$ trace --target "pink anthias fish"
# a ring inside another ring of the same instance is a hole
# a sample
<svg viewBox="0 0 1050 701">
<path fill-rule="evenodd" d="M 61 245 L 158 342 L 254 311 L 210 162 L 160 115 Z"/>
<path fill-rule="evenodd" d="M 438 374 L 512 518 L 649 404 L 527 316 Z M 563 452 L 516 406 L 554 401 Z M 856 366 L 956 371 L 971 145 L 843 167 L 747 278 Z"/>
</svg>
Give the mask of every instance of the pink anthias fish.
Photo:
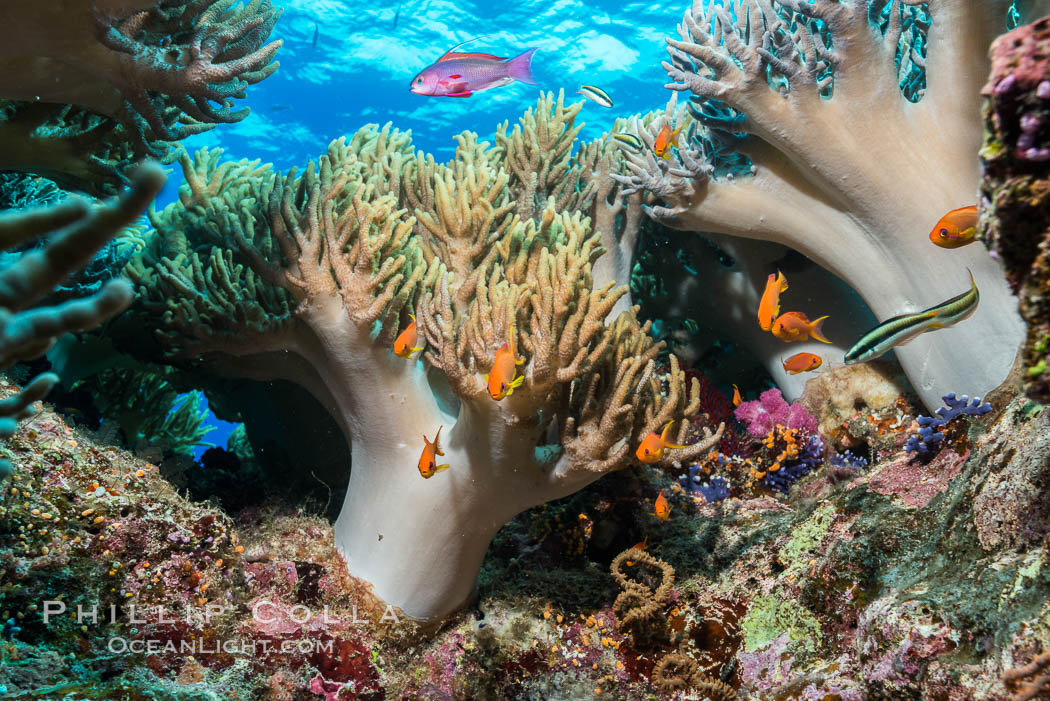
<svg viewBox="0 0 1050 701">
<path fill-rule="evenodd" d="M 529 84 L 536 84 L 531 72 L 531 61 L 538 48 L 532 48 L 517 56 L 510 59 L 482 53 L 455 53 L 456 49 L 473 40 L 473 38 L 450 49 L 433 64 L 421 71 L 412 81 L 410 89 L 413 93 L 426 96 L 443 96 L 461 98 L 469 97 L 475 92 L 510 84 L 516 80 Z"/>
</svg>

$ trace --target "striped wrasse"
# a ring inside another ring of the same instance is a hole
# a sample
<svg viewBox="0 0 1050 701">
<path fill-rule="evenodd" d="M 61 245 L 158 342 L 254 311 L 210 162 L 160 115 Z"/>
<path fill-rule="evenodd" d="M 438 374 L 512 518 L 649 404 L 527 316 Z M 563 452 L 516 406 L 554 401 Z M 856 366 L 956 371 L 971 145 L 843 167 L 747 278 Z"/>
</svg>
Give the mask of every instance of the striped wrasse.
<svg viewBox="0 0 1050 701">
<path fill-rule="evenodd" d="M 585 85 L 581 85 L 578 93 L 587 98 L 604 107 L 609 108 L 613 107 L 613 102 L 610 96 L 603 90 L 597 86 Z"/>
<path fill-rule="evenodd" d="M 881 323 L 862 337 L 845 355 L 844 361 L 847 365 L 871 360 L 884 354 L 896 346 L 904 344 L 922 333 L 951 326 L 968 317 L 976 310 L 980 297 L 971 271 L 970 276 L 971 286 L 969 290 L 935 306 L 917 313 L 896 316 Z"/>
</svg>

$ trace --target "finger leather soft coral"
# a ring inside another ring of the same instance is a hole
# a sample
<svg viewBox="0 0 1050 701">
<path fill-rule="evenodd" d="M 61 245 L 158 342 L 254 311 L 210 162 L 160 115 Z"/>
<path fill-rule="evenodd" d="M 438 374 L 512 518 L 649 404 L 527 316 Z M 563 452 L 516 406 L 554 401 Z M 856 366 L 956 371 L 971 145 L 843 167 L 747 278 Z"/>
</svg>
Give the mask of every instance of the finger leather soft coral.
<svg viewBox="0 0 1050 701">
<path fill-rule="evenodd" d="M 1023 326 L 998 264 L 977 245 L 950 251 L 931 246 L 925 234 L 948 211 L 974 201 L 979 179 L 979 92 L 988 70 L 987 47 L 1006 17 L 1009 0 L 936 0 L 929 3 L 929 21 L 917 22 L 909 2 L 742 0 L 730 3 L 696 2 L 679 25 L 677 39 L 668 39 L 667 88 L 692 93 L 693 116 L 706 132 L 703 142 L 687 143 L 668 164 L 639 153 L 629 183 L 664 200 L 649 211 L 655 219 L 674 228 L 774 241 L 801 252 L 852 286 L 880 320 L 933 305 L 945 299 L 944 285 L 964 289 L 969 267 L 981 291 L 981 304 L 972 317 L 952 329 L 928 333 L 897 349 L 897 358 L 928 407 L 953 386 L 985 394 L 1006 379 L 1023 336 Z M 725 153 L 705 153 L 706 143 L 737 149 L 751 158 L 752 174 L 721 173 L 715 164 L 726 162 Z M 918 67 L 925 76 L 925 87 L 913 77 Z M 827 330 L 834 337 L 834 315 Z"/>
<path fill-rule="evenodd" d="M 132 300 L 132 287 L 122 279 L 109 281 L 93 296 L 64 302 L 55 306 L 33 307 L 34 303 L 46 295 L 73 272 L 80 268 L 123 227 L 132 223 L 151 202 L 165 180 L 163 173 L 156 165 L 145 165 L 139 169 L 128 192 L 117 201 L 91 208 L 82 201 L 74 200 L 40 209 L 0 215 L 0 249 L 9 249 L 41 236 L 50 235 L 52 240 L 44 247 L 26 252 L 0 273 L 0 368 L 40 356 L 64 333 L 90 329 L 123 310 Z M 26 416 L 34 402 L 43 398 L 58 379 L 53 373 L 47 373 L 34 379 L 17 394 L 0 402 L 0 438 L 10 437 L 17 428 L 17 420 Z M 4 460 L 0 465 L 0 479 L 10 472 L 10 465 Z"/>
<path fill-rule="evenodd" d="M 454 159 L 444 164 L 413 148 L 408 133 L 372 125 L 330 145 L 327 153 L 304 169 L 279 174 L 256 162 L 220 162 L 221 152 L 206 150 L 179 158 L 187 180 L 176 203 L 150 216 L 156 231 L 126 270 L 142 290 L 137 332 L 158 327 L 167 361 L 192 362 L 225 374 L 286 379 L 308 390 L 341 427 L 350 447 L 349 488 L 334 534 L 352 574 L 370 583 L 376 595 L 416 619 L 442 618 L 469 600 L 486 550 L 497 529 L 525 509 L 575 492 L 608 472 L 628 467 L 642 438 L 671 424 L 670 442 L 688 447 L 664 451 L 663 464 L 684 463 L 709 451 L 722 437 L 723 427 L 691 425 L 700 405 L 697 382 L 689 383 L 673 355 L 665 371 L 655 364 L 660 350 L 629 306 L 617 315 L 627 291 L 615 263 L 603 267 L 600 262 L 637 234 L 639 199 L 622 198 L 608 173 L 620 168 L 616 148 L 603 140 L 572 150 L 579 107 L 548 93 L 513 128 L 499 127 L 496 149 L 469 132 L 459 135 Z M 485 380 L 503 343 L 513 352 L 520 387 L 495 401 Z M 418 468 L 424 440 L 442 428 L 441 446 L 448 469 L 424 480 Z M 393 354 L 393 341 L 412 321 L 416 319 L 421 354 L 411 361 Z"/>
<path fill-rule="evenodd" d="M 241 121 L 248 115 L 248 108 L 234 109 L 234 101 L 245 97 L 247 87 L 269 77 L 279 66 L 273 59 L 282 41 L 266 42 L 281 12 L 267 0 L 252 0 L 243 5 L 232 0 L 76 0 L 69 2 L 38 2 L 34 0 L 6 0 L 0 4 L 0 26 L 11 28 L 0 48 L 0 120 L 0 168 L 26 170 L 53 177 L 71 186 L 98 192 L 100 182 L 120 183 L 135 157 L 165 155 L 168 143 L 212 128 L 217 124 Z"/>
</svg>

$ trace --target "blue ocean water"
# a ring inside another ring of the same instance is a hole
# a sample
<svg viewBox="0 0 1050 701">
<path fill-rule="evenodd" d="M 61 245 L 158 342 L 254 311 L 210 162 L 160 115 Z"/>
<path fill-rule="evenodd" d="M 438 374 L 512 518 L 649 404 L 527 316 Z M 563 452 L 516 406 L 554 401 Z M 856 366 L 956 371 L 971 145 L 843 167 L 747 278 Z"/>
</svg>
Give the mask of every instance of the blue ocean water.
<svg viewBox="0 0 1050 701">
<path fill-rule="evenodd" d="M 582 83 L 596 85 L 607 91 L 616 103 L 611 110 L 588 102 L 580 117 L 586 124 L 580 136 L 587 141 L 609 131 L 616 117 L 662 108 L 670 96 L 660 62 L 666 57 L 664 38 L 673 31 L 686 6 L 672 4 L 563 1 L 500 3 L 440 0 L 277 0 L 284 12 L 271 36 L 285 40 L 278 56 L 281 66 L 274 75 L 249 89 L 245 103 L 252 114 L 241 122 L 220 127 L 184 141 L 191 152 L 202 146 L 223 146 L 228 157 L 262 159 L 282 171 L 322 155 L 332 139 L 351 134 L 367 123 L 393 122 L 396 128 L 412 131 L 414 145 L 443 161 L 453 156 L 455 134 L 470 129 L 489 141 L 501 121 L 515 122 L 543 91 L 565 89 L 567 101 L 581 99 L 576 93 Z M 538 85 L 514 84 L 462 98 L 424 97 L 408 92 L 412 77 L 457 43 L 480 36 L 463 49 L 512 57 L 534 46 L 539 48 L 532 66 Z M 170 199 L 178 183 L 175 177 L 162 200 Z"/>
</svg>

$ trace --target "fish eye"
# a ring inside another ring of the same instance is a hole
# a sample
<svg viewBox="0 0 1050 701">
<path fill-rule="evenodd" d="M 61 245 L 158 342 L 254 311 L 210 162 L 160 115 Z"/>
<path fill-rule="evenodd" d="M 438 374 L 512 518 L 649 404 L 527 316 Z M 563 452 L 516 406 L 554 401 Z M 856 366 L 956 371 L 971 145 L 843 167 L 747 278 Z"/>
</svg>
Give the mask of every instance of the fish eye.
<svg viewBox="0 0 1050 701">
<path fill-rule="evenodd" d="M 650 450 L 649 449 L 645 449 L 644 451 L 647 456 L 650 452 Z"/>
<path fill-rule="evenodd" d="M 418 83 L 422 83 L 423 81 L 422 77 L 418 77 L 416 81 Z"/>
<path fill-rule="evenodd" d="M 501 390 L 505 390 L 506 388 L 506 384 L 502 382 L 500 384 L 500 388 Z"/>
<path fill-rule="evenodd" d="M 946 228 L 941 228 L 939 231 L 940 236 L 943 237 L 947 237 L 949 232 Z"/>
</svg>

